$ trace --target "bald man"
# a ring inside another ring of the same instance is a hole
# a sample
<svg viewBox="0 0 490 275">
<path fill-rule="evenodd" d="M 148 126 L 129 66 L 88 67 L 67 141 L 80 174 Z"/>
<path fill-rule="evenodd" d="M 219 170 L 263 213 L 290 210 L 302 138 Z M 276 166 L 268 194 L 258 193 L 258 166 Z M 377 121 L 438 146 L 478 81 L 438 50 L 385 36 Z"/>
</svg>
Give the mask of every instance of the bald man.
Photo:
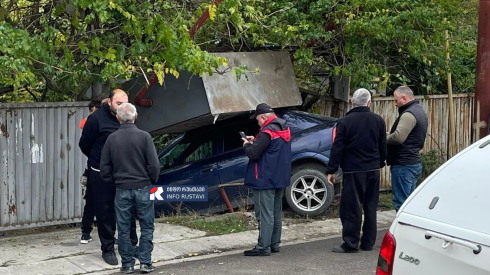
<svg viewBox="0 0 490 275">
<path fill-rule="evenodd" d="M 91 192 L 94 198 L 94 207 L 97 224 L 99 238 L 101 243 L 102 257 L 107 264 L 114 265 L 118 265 L 118 260 L 115 254 L 114 247 L 115 242 L 114 238 L 116 227 L 116 220 L 114 204 L 115 194 L 116 189 L 114 183 L 107 183 L 102 180 L 100 173 L 100 161 L 103 148 L 109 135 L 119 129 L 120 124 L 116 117 L 116 111 L 119 105 L 128 102 L 128 96 L 123 90 L 117 89 L 112 91 L 108 100 L 98 111 L 89 116 L 85 125 L 79 142 L 79 146 L 82 152 L 88 157 L 89 173 L 87 185 L 87 192 Z M 82 231 L 82 239 L 85 237 Z"/>
<path fill-rule="evenodd" d="M 391 166 L 392 200 L 394 208 L 397 212 L 405 201 L 415 189 L 418 177 L 422 174 L 422 164 L 420 152 L 423 148 L 425 142 L 428 126 L 428 119 L 425 112 L 419 102 L 415 99 L 413 91 L 408 86 L 400 86 L 394 92 L 394 101 L 395 105 L 398 109 L 399 115 L 387 136 L 388 150 L 388 155 L 387 164 Z"/>
</svg>

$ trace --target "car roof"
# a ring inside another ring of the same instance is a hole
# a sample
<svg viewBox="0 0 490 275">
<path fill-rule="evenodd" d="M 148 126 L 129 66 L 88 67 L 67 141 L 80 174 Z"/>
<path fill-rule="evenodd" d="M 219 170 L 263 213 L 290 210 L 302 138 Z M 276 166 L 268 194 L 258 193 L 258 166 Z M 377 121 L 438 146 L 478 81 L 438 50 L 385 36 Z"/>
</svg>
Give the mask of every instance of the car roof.
<svg viewBox="0 0 490 275">
<path fill-rule="evenodd" d="M 293 124 L 309 122 L 310 126 L 315 126 L 319 124 L 326 123 L 335 123 L 338 119 L 322 115 L 310 113 L 293 109 L 288 108 L 286 109 L 278 109 L 274 112 L 280 117 L 285 118 L 288 122 L 288 124 Z M 221 128 L 226 128 L 227 126 L 234 125 L 240 123 L 251 123 L 255 121 L 254 119 L 250 119 L 251 114 L 247 113 L 248 114 L 240 114 L 236 116 L 226 119 L 219 121 L 212 125 L 208 125 L 195 129 L 189 131 L 185 134 L 193 136 L 197 134 L 202 134 L 214 129 Z"/>
</svg>

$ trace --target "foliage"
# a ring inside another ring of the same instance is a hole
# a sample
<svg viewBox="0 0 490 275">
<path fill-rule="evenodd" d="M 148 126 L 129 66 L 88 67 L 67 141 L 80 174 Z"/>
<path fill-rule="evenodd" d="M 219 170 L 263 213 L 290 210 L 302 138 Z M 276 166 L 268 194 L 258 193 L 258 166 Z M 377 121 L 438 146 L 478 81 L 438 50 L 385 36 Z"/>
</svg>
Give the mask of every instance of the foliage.
<svg viewBox="0 0 490 275">
<path fill-rule="evenodd" d="M 419 176 L 418 183 L 421 183 L 443 164 L 444 164 L 445 160 L 444 156 L 440 154 L 441 153 L 437 150 L 431 150 L 431 151 L 424 153 L 421 154 L 422 164 L 423 165 L 422 174 L 420 178 Z"/>
<path fill-rule="evenodd" d="M 169 144 L 172 140 L 178 136 L 178 135 L 167 134 L 163 134 L 161 135 L 157 135 L 153 136 L 153 141 L 157 152 L 159 152 L 164 149 L 165 146 Z"/>
<path fill-rule="evenodd" d="M 454 92 L 472 92 L 474 85 L 478 0 L 297 0 L 293 1 L 237 0 L 224 0 L 217 6 L 213 0 L 49 0 L 28 1 L 0 0 L 0 101 L 23 101 L 27 98 L 39 101 L 82 99 L 86 89 L 95 83 L 112 84 L 137 76 L 155 73 L 162 84 L 165 74 L 179 75 L 179 71 L 189 71 L 195 74 L 211 73 L 221 66 L 228 66 L 225 59 L 219 58 L 206 51 L 211 49 L 224 51 L 289 50 L 295 61 L 295 70 L 300 83 L 314 83 L 323 92 L 328 83 L 314 75 L 315 71 L 325 72 L 329 78 L 335 75 L 353 75 L 352 87 L 371 85 L 375 76 L 390 90 L 401 84 L 410 84 L 418 94 L 441 93 L 446 90 L 445 38 L 444 31 L 450 30 L 452 66 Z M 207 8 L 211 17 L 193 39 L 188 32 Z M 231 70 L 239 79 L 247 68 L 237 67 Z"/>
<path fill-rule="evenodd" d="M 449 30 L 451 37 L 454 84 L 454 92 L 468 92 L 473 90 L 476 54 L 476 36 L 478 12 L 478 1 L 474 0 L 369 0 L 353 0 L 349 1 L 327 0 L 311 1 L 307 0 L 285 1 L 231 0 L 218 7 L 218 21 L 206 25 L 207 30 L 200 33 L 210 39 L 214 39 L 220 45 L 237 50 L 258 47 L 272 48 L 276 47 L 291 50 L 294 58 L 297 77 L 309 83 L 317 83 L 322 91 L 321 79 L 313 77 L 313 71 L 324 71 L 330 76 L 342 74 L 354 76 L 352 87 L 360 86 L 369 87 L 374 77 L 380 77 L 382 84 L 388 86 L 389 91 L 401 84 L 409 84 L 419 94 L 441 93 L 447 90 L 446 78 L 447 74 L 444 31 Z"/>
<path fill-rule="evenodd" d="M 221 65 L 227 65 L 225 60 L 203 51 L 191 39 L 189 32 L 193 18 L 190 10 L 195 10 L 196 6 L 186 6 L 186 1 L 89 0 L 31 1 L 22 0 L 16 1 L 2 0 L 0 11 L 0 84 L 3 93 L 33 90 L 32 96 L 47 101 L 50 91 L 67 95 L 73 99 L 79 99 L 92 83 L 111 83 L 147 73 L 156 73 L 159 82 L 163 83 L 164 75 L 170 73 L 177 77 L 182 69 L 196 74 L 211 73 Z"/>
</svg>

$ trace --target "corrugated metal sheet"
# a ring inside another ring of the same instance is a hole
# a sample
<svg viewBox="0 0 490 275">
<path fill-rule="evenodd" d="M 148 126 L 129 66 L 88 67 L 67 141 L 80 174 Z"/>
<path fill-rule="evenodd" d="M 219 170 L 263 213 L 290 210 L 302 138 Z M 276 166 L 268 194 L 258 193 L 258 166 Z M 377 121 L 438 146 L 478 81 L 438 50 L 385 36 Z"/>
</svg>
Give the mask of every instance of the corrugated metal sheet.
<svg viewBox="0 0 490 275">
<path fill-rule="evenodd" d="M 456 137 L 455 139 L 456 143 L 453 148 L 449 148 L 449 107 L 447 95 L 437 95 L 426 98 L 422 96 L 416 97 L 425 110 L 429 120 L 428 134 L 426 139 L 424 148 L 422 152 L 427 152 L 433 150 L 439 151 L 446 159 L 456 154 L 468 146 L 472 143 L 471 136 L 472 130 L 474 94 L 453 95 L 454 106 Z M 374 98 L 371 106 L 371 110 L 383 117 L 389 130 L 398 116 L 397 108 L 394 105 L 393 97 L 385 97 L 381 98 Z M 339 113 L 342 118 L 351 107 L 350 104 L 342 103 L 333 104 L 327 101 L 323 103 L 322 114 L 330 116 L 335 116 Z M 381 170 L 381 189 L 391 189 L 391 177 L 388 167 Z"/>
<path fill-rule="evenodd" d="M 211 76 L 205 73 L 202 77 L 208 100 L 211 114 L 213 115 L 255 110 L 257 104 L 265 102 L 273 108 L 292 106 L 298 106 L 302 104 L 301 94 L 300 94 L 289 53 L 284 51 L 282 52 L 244 52 L 216 53 L 216 55 L 227 58 L 231 67 L 245 66 L 252 71 L 257 67 L 260 73 L 255 73 L 249 72 L 239 80 L 231 73 L 227 73 L 221 74 L 215 73 Z M 227 71 L 227 68 L 219 68 L 223 71 Z"/>
<path fill-rule="evenodd" d="M 0 147 L 2 154 L 0 165 L 0 230 L 6 230 L 29 227 L 76 222 L 81 220 L 83 204 L 82 191 L 79 179 L 85 169 L 86 159 L 78 148 L 78 141 L 82 131 L 78 126 L 79 121 L 88 115 L 87 101 L 74 103 L 43 103 L 21 104 L 0 104 Z"/>
</svg>

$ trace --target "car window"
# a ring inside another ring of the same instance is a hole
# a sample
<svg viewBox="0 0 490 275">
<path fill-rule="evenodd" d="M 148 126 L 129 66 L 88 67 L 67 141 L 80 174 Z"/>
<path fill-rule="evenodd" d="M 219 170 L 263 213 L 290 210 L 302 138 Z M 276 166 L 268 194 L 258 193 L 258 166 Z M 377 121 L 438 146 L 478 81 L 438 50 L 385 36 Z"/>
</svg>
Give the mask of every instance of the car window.
<svg viewBox="0 0 490 275">
<path fill-rule="evenodd" d="M 202 144 L 193 151 L 190 154 L 185 160 L 184 164 L 185 163 L 197 161 L 210 157 L 213 155 L 212 140 L 210 140 Z"/>
<path fill-rule="evenodd" d="M 191 143 L 182 143 L 178 144 L 169 151 L 162 156 L 160 158 L 160 164 L 163 169 L 169 168 L 175 166 L 175 163 L 178 158 L 182 153 L 190 144 Z"/>
<path fill-rule="evenodd" d="M 176 145 L 170 150 L 160 157 L 160 163 L 162 168 L 165 169 L 171 168 L 183 164 L 201 160 L 211 157 L 216 151 L 214 147 L 213 139 L 211 136 L 203 137 L 197 136 L 194 138 L 190 138 L 183 140 L 178 144 Z"/>
<path fill-rule="evenodd" d="M 325 123 L 336 123 L 337 119 L 321 115 L 317 115 L 305 112 L 299 111 L 291 111 L 283 115 L 283 119 L 287 121 L 292 133 L 300 132 L 300 131 L 317 126 L 317 125 Z"/>
<path fill-rule="evenodd" d="M 224 129 L 224 135 L 223 143 L 224 147 L 223 151 L 226 152 L 232 151 L 243 147 L 243 142 L 239 133 L 241 130 L 248 136 L 254 136 L 259 132 L 259 127 L 256 120 L 250 120 L 242 123 L 238 123 L 236 124 L 230 125 Z"/>
</svg>

